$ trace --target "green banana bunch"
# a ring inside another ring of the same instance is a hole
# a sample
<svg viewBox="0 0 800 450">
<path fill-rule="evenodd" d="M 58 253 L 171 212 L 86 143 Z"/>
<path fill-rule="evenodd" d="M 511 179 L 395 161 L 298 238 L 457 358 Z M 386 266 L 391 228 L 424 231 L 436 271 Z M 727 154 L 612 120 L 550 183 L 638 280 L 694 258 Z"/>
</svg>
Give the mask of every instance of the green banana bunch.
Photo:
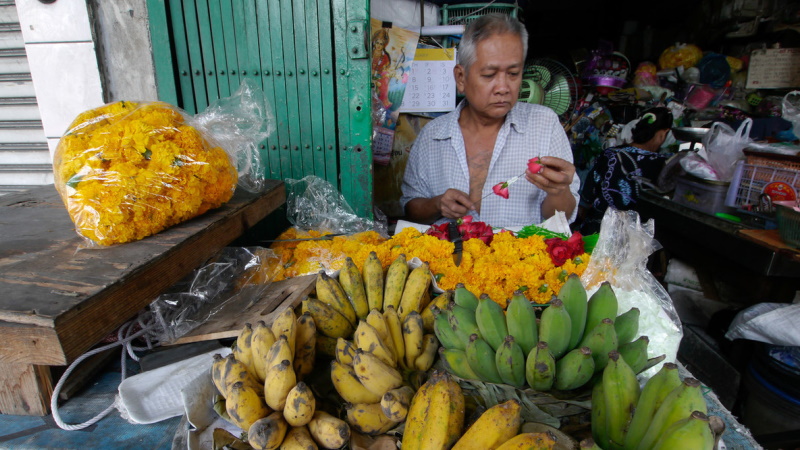
<svg viewBox="0 0 800 450">
<path fill-rule="evenodd" d="M 587 347 L 581 347 L 572 350 L 556 362 L 554 387 L 559 390 L 570 390 L 575 389 L 584 385 L 591 379 L 595 369 L 595 364 L 592 355 L 592 351 Z"/>
<path fill-rule="evenodd" d="M 524 354 L 528 355 L 532 349 L 536 346 L 539 340 L 538 335 L 538 328 L 535 311 L 532 304 L 522 292 L 517 289 L 513 294 L 508 306 L 505 318 L 507 325 L 508 334 L 514 336 L 517 342 L 522 349 Z"/>
<path fill-rule="evenodd" d="M 616 319 L 618 308 L 618 301 L 611 285 L 608 281 L 604 281 L 595 293 L 589 298 L 587 306 L 587 313 L 585 327 L 587 331 L 591 330 L 605 318 L 612 320 Z"/>
<path fill-rule="evenodd" d="M 655 413 L 669 393 L 682 384 L 678 371 L 678 366 L 673 363 L 664 363 L 659 371 L 648 380 L 643 388 L 632 419 L 627 432 L 624 444 L 624 449 L 631 450 L 635 450 L 646 433 Z"/>
<path fill-rule="evenodd" d="M 480 336 L 487 341 L 496 352 L 499 349 L 509 332 L 506 321 L 506 316 L 501 306 L 488 297 L 486 294 L 482 294 L 479 299 L 473 314 L 477 325 L 480 332 Z"/>
<path fill-rule="evenodd" d="M 518 388 L 522 388 L 525 383 L 525 356 L 521 348 L 515 341 L 514 337 L 509 335 L 505 337 L 503 344 L 496 350 L 495 357 L 495 361 L 499 375 L 503 382 Z"/>
<path fill-rule="evenodd" d="M 450 324 L 449 318 L 450 312 L 447 310 L 439 310 L 438 308 L 434 308 L 433 312 L 435 317 L 434 324 L 434 332 L 443 347 L 465 351 L 466 345 L 464 341 L 460 340 L 459 335 L 457 335 Z"/>
<path fill-rule="evenodd" d="M 458 283 L 454 291 L 453 299 L 455 303 L 459 305 L 470 309 L 475 311 L 479 303 L 478 298 L 475 294 L 468 290 L 463 283 Z"/>
<path fill-rule="evenodd" d="M 609 352 L 617 350 L 617 342 L 616 333 L 611 319 L 605 318 L 585 335 L 581 341 L 580 346 L 585 346 L 591 349 L 595 365 L 595 371 L 599 372 L 605 368 L 608 361 Z"/>
<path fill-rule="evenodd" d="M 477 333 L 481 337 L 481 333 L 477 323 L 475 311 L 457 304 L 453 301 L 448 306 L 448 320 L 452 329 L 458 338 L 458 339 L 462 341 L 465 348 L 471 334 Z"/>
<path fill-rule="evenodd" d="M 579 276 L 573 272 L 567 279 L 559 292 L 558 297 L 563 303 L 565 308 L 569 314 L 571 321 L 571 330 L 568 348 L 573 349 L 577 346 L 583 336 L 585 330 L 587 311 L 587 294 Z"/>
<path fill-rule="evenodd" d="M 653 416 L 651 423 L 639 444 L 637 448 L 646 450 L 653 448 L 669 427 L 676 422 L 687 417 L 694 411 L 699 411 L 705 414 L 707 413 L 707 407 L 701 389 L 701 384 L 697 379 L 691 378 L 685 378 L 681 385 L 671 391 L 664 399 L 662 403 Z"/>
<path fill-rule="evenodd" d="M 638 374 L 645 366 L 648 362 L 647 349 L 648 351 L 649 337 L 647 336 L 642 336 L 635 340 L 619 346 L 618 350 L 622 356 L 634 372 Z"/>
<path fill-rule="evenodd" d="M 550 350 L 555 358 L 557 359 L 567 352 L 571 336 L 571 320 L 569 314 L 566 310 L 562 301 L 553 295 L 549 306 L 542 313 L 539 325 L 539 340 L 547 342 Z"/>
<path fill-rule="evenodd" d="M 608 363 L 603 372 L 602 380 L 606 413 L 606 428 L 611 445 L 617 448 L 622 446 L 625 440 L 625 434 L 627 430 L 640 395 L 640 389 L 636 375 L 633 371 L 625 362 L 617 351 L 610 351 Z"/>
<path fill-rule="evenodd" d="M 438 351 L 441 359 L 442 360 L 447 371 L 460 378 L 480 381 L 481 377 L 474 372 L 468 363 L 465 351 L 453 348 L 440 347 Z"/>
<path fill-rule="evenodd" d="M 639 309 L 634 307 L 624 313 L 617 316 L 614 322 L 615 329 L 617 336 L 619 345 L 621 345 L 632 341 L 638 334 L 640 311 Z"/>
<path fill-rule="evenodd" d="M 709 425 L 709 418 L 703 413 L 699 411 L 693 411 L 689 417 L 679 420 L 666 429 L 653 448 L 655 450 L 683 449 L 704 450 L 713 450 L 715 441 L 714 436 Z"/>
<path fill-rule="evenodd" d="M 555 363 L 555 358 L 550 350 L 547 342 L 540 341 L 528 355 L 525 364 L 525 373 L 526 379 L 530 387 L 538 391 L 547 391 L 553 386 L 556 368 Z"/>
<path fill-rule="evenodd" d="M 608 413 L 605 398 L 605 392 L 603 386 L 602 380 L 598 380 L 593 386 L 591 396 L 591 425 L 592 437 L 596 444 L 602 448 L 610 448 L 610 442 L 608 430 L 606 422 L 607 422 Z"/>
<path fill-rule="evenodd" d="M 480 338 L 477 334 L 471 334 L 470 341 L 467 345 L 465 352 L 468 364 L 479 377 L 481 380 L 493 383 L 504 383 L 498 371 L 496 363 L 496 352 L 485 340 Z"/>
</svg>

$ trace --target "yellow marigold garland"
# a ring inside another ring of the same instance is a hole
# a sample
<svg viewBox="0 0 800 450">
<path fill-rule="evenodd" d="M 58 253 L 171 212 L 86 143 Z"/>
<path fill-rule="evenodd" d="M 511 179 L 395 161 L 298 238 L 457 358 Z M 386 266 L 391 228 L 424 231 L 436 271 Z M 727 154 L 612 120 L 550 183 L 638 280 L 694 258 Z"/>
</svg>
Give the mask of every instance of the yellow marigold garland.
<svg viewBox="0 0 800 450">
<path fill-rule="evenodd" d="M 76 118 L 58 144 L 54 164 L 54 175 L 56 186 L 79 233 L 103 246 L 138 240 L 224 204 L 232 197 L 237 181 L 237 172 L 223 148 L 211 146 L 195 128 L 186 123 L 182 114 L 172 106 L 162 102 L 144 103 L 121 101 L 84 112 Z"/>
<path fill-rule="evenodd" d="M 522 289 L 530 300 L 540 303 L 546 303 L 557 293 L 570 273 L 582 274 L 589 260 L 589 255 L 585 254 L 570 260 L 560 267 L 554 266 L 547 252 L 543 237 L 535 235 L 525 238 L 518 238 L 509 233 L 496 234 L 491 244 L 487 245 L 479 239 L 470 239 L 464 242 L 462 262 L 458 268 L 452 261 L 453 243 L 423 234 L 413 228 L 406 228 L 388 240 L 373 231 L 347 236 L 340 236 L 327 240 L 291 242 L 277 242 L 271 247 L 280 257 L 280 261 L 272 262 L 281 267 L 271 269 L 269 273 L 278 273 L 274 280 L 314 273 L 322 269 L 333 271 L 341 269 L 347 256 L 351 257 L 360 269 L 370 252 L 375 251 L 385 270 L 401 252 L 409 259 L 416 257 L 429 263 L 432 273 L 437 277 L 439 287 L 446 290 L 454 289 L 457 283 L 464 283 L 466 287 L 477 294 L 484 293 L 504 307 L 515 290 Z M 318 237 L 324 234 L 314 231 L 303 233 L 291 227 L 277 239 L 296 239 L 306 237 Z"/>
</svg>

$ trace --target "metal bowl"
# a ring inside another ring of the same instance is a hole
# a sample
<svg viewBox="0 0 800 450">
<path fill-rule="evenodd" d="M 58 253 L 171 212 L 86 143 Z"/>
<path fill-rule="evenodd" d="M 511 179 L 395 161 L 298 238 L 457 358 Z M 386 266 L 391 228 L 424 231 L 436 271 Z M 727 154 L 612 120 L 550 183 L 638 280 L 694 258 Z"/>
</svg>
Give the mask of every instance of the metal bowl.
<svg viewBox="0 0 800 450">
<path fill-rule="evenodd" d="M 672 130 L 673 135 L 676 139 L 680 141 L 691 142 L 701 142 L 703 138 L 708 132 L 710 128 L 690 127 L 673 127 Z"/>
</svg>

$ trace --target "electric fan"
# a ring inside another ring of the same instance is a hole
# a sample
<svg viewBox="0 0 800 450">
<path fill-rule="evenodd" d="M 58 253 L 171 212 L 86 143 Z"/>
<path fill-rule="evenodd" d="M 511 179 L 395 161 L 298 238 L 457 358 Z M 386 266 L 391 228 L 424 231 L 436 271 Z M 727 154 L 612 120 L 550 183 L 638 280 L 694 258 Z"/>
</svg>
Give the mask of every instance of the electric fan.
<svg viewBox="0 0 800 450">
<path fill-rule="evenodd" d="M 550 107 L 558 115 L 562 124 L 567 122 L 574 110 L 578 96 L 578 87 L 576 78 L 568 68 L 556 60 L 545 58 L 536 58 L 527 63 L 524 69 L 522 83 L 518 100 Z"/>
</svg>

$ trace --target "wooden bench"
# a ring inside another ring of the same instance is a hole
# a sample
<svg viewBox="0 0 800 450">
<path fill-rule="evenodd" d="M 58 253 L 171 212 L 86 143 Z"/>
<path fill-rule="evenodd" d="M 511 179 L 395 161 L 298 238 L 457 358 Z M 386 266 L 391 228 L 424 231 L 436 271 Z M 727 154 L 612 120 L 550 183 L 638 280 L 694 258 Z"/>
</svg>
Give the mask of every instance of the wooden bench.
<svg viewBox="0 0 800 450">
<path fill-rule="evenodd" d="M 266 192 L 256 195 L 238 190 L 230 202 L 201 216 L 139 241 L 98 249 L 80 249 L 82 241 L 53 185 L 0 197 L 0 343 L 0 414 L 47 415 L 54 385 L 49 366 L 67 365 L 150 304 L 159 295 L 191 272 L 285 202 L 284 183 L 270 180 Z"/>
</svg>

